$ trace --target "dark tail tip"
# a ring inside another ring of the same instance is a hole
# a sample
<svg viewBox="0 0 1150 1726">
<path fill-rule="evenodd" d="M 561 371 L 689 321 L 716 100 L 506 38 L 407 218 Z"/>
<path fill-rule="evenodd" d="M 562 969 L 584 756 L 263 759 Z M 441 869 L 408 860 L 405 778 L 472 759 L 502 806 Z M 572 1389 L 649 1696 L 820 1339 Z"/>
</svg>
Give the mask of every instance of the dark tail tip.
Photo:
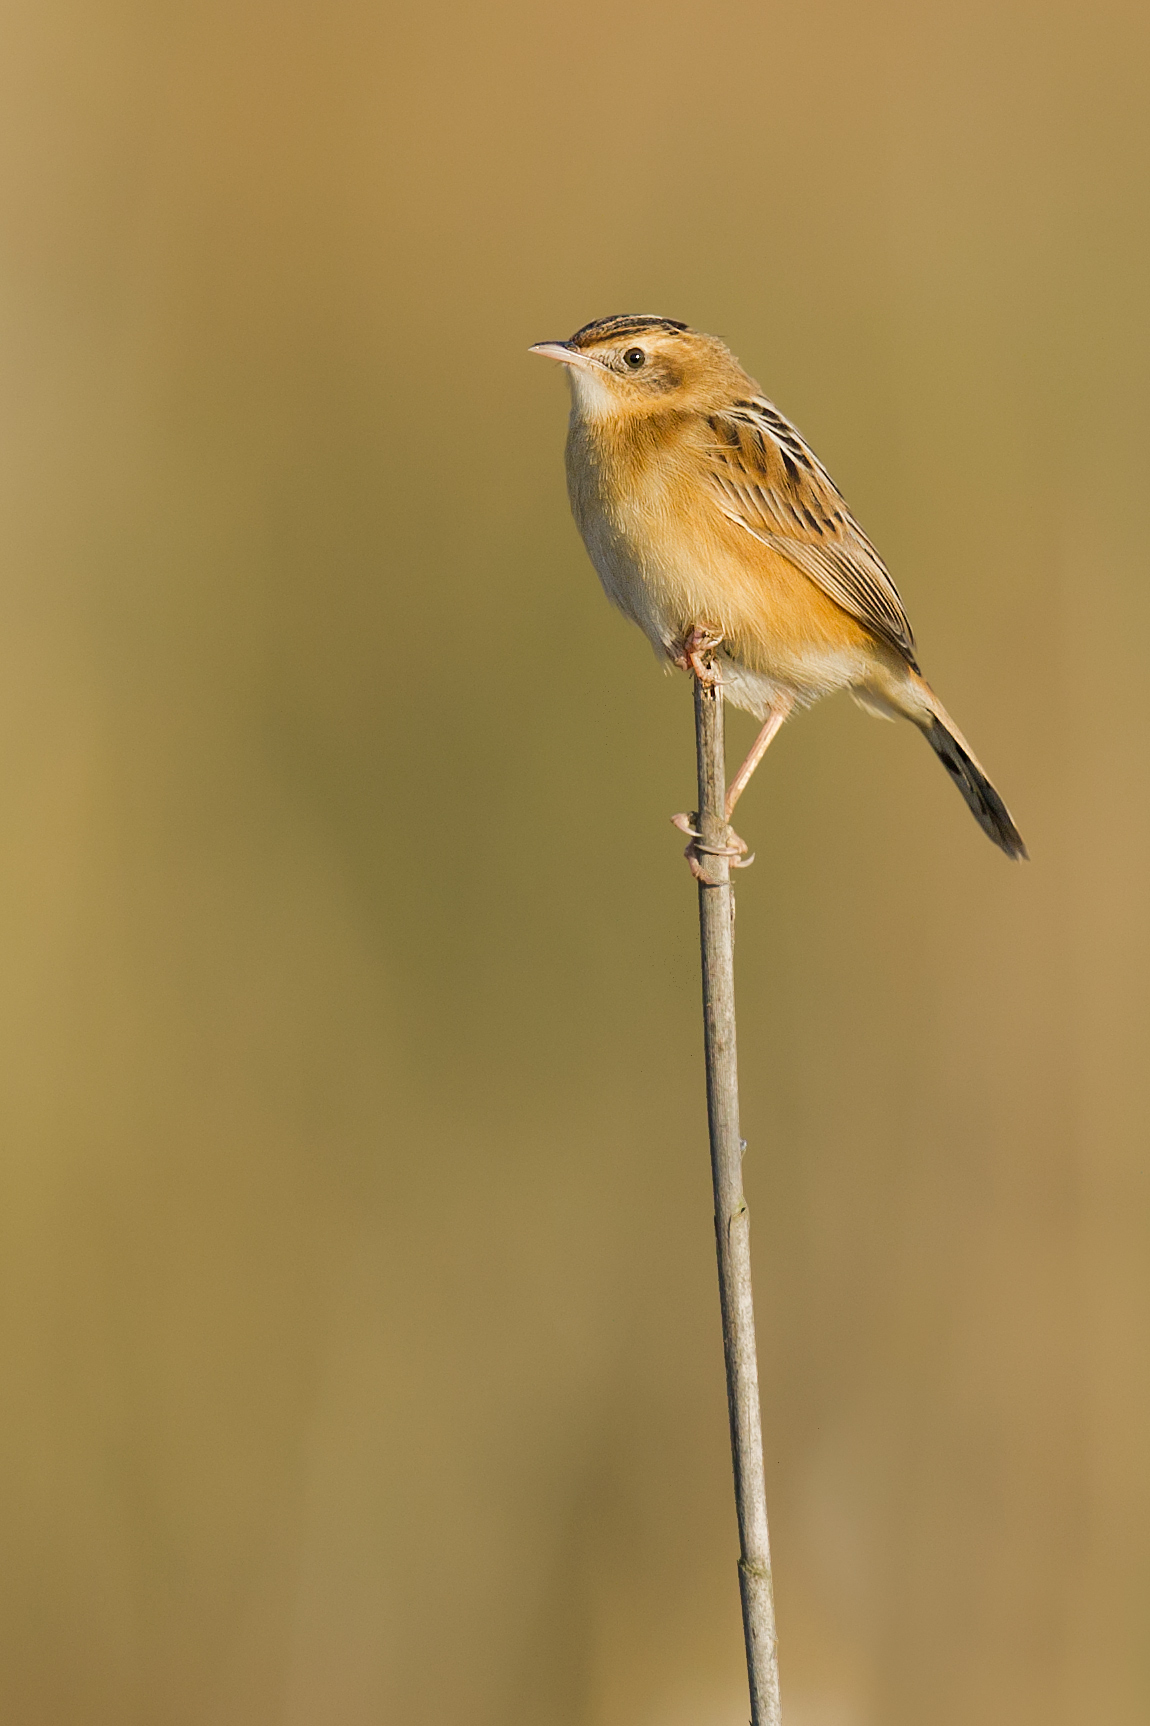
<svg viewBox="0 0 1150 1726">
<path fill-rule="evenodd" d="M 1028 851 L 1002 799 L 981 769 L 964 748 L 939 720 L 935 719 L 926 732 L 927 738 L 960 791 L 983 831 L 1013 860 L 1028 860 Z"/>
</svg>

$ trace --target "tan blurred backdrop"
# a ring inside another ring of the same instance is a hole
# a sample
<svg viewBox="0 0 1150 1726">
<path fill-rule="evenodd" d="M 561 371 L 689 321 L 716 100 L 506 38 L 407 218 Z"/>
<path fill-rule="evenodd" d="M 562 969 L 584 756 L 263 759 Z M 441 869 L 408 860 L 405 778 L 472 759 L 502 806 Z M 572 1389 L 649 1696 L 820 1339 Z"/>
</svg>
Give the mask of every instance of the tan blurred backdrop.
<svg viewBox="0 0 1150 1726">
<path fill-rule="evenodd" d="M 929 674 L 1012 802 L 1035 860 L 1015 869 L 986 843 L 920 739 L 835 702 L 787 728 L 741 812 L 759 861 L 740 884 L 740 1035 L 787 1726 L 1139 1725 L 1150 1717 L 1147 1122 L 1148 810 L 1148 12 L 1132 3 L 522 5 L 12 0 L 0 13 L 3 214 L 0 697 L 3 1410 L 0 1420 L 0 1715 L 14 1726 L 738 1726 L 745 1714 L 699 1049 L 694 892 L 667 817 L 692 791 L 690 697 L 604 603 L 568 518 L 561 474 L 566 392 L 525 347 L 612 310 L 655 310 L 721 333 L 825 458 L 904 589 Z"/>
</svg>

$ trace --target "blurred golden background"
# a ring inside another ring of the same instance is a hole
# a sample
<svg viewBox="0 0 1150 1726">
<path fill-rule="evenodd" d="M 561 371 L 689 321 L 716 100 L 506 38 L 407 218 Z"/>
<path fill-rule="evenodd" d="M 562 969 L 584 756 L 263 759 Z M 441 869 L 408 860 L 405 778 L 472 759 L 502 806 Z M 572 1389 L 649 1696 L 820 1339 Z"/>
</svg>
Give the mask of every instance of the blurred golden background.
<svg viewBox="0 0 1150 1726">
<path fill-rule="evenodd" d="M 525 348 L 610 311 L 651 310 L 721 333 L 824 458 L 903 589 L 928 674 L 1013 806 L 1035 861 L 1014 869 L 985 841 L 920 738 L 834 701 L 786 728 L 739 813 L 759 862 L 740 882 L 740 1041 L 787 1726 L 1140 1725 L 1150 1716 L 1148 1065 L 1148 228 L 1150 13 L 1133 3 L 626 5 L 389 8 L 360 1 L 13 1 L 1 18 L 3 513 L 0 920 L 3 1100 L 0 1712 L 14 1726 L 535 1726 L 736 1726 L 746 1718 L 701 1070 L 694 890 L 668 819 L 694 787 L 689 690 L 605 604 L 568 516 L 562 476 L 566 391 Z"/>
</svg>

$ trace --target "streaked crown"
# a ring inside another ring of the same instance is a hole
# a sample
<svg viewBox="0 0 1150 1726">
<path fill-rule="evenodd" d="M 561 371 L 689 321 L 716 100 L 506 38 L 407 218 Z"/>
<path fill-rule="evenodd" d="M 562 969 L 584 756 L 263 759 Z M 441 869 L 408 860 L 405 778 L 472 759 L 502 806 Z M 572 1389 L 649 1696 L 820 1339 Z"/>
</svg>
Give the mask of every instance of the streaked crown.
<svg viewBox="0 0 1150 1726">
<path fill-rule="evenodd" d="M 629 336 L 658 331 L 671 332 L 685 332 L 690 327 L 682 322 L 648 314 L 619 314 L 589 322 L 569 338 L 569 346 L 584 350 L 598 344 L 623 339 Z"/>
</svg>

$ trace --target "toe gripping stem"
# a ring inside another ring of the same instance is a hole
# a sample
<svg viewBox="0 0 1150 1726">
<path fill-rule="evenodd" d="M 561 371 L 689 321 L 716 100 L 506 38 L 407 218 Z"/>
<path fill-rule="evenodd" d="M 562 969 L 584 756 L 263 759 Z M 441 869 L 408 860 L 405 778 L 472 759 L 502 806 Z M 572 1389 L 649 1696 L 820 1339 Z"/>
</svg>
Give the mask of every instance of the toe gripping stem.
<svg viewBox="0 0 1150 1726">
<path fill-rule="evenodd" d="M 697 813 L 677 814 L 671 818 L 673 825 L 690 837 L 690 842 L 683 853 L 695 878 L 707 885 L 719 885 L 710 879 L 701 866 L 700 857 L 715 856 L 729 858 L 730 868 L 747 868 L 755 861 L 755 854 L 746 855 L 747 849 L 746 843 L 728 827 L 731 843 L 724 845 L 707 844 L 700 830 L 695 824 L 698 819 Z"/>
</svg>

